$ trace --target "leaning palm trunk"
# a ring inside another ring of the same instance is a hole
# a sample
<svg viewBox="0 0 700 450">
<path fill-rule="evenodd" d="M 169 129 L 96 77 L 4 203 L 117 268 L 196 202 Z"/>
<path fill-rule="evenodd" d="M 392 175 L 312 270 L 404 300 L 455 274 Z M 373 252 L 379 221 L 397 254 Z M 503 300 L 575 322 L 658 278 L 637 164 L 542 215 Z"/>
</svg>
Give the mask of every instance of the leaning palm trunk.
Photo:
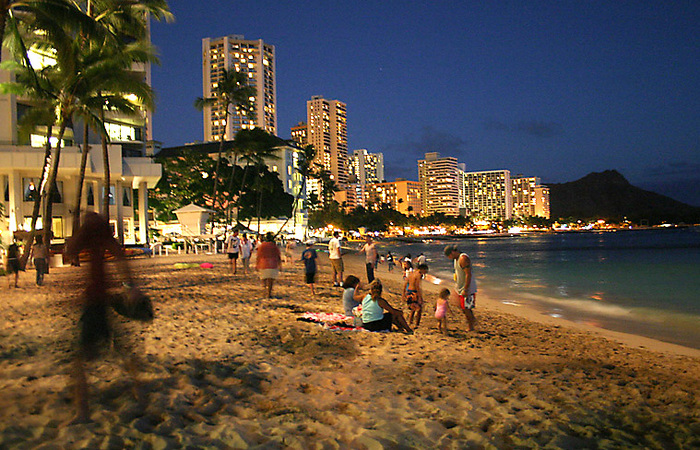
<svg viewBox="0 0 700 450">
<path fill-rule="evenodd" d="M 109 155 L 107 139 L 106 135 L 103 135 L 101 139 L 103 161 L 104 171 L 104 182 L 105 190 L 103 200 L 103 209 L 105 217 L 109 222 L 110 214 L 110 185 L 111 181 L 110 179 L 111 175 L 110 170 Z"/>
<path fill-rule="evenodd" d="M 45 189 L 42 189 L 48 177 L 51 158 L 51 143 L 48 137 L 45 146 L 44 160 L 42 170 L 41 178 L 36 192 L 31 219 L 31 230 L 25 242 L 25 248 L 30 249 L 33 242 L 37 233 L 36 226 L 41 209 L 42 197 L 43 199 Z M 26 267 L 30 252 L 25 250 L 21 258 L 21 267 Z M 53 128 L 50 124 L 47 128 L 47 136 L 51 136 Z"/>
</svg>

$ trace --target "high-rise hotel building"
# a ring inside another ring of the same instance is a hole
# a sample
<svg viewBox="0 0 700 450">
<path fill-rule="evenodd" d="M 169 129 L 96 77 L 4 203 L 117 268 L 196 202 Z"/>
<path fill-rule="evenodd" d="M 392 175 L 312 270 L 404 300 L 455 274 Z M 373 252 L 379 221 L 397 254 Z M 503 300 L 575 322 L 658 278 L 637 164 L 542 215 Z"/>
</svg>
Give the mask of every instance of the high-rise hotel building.
<svg viewBox="0 0 700 450">
<path fill-rule="evenodd" d="M 241 35 L 232 35 L 216 38 L 206 38 L 202 39 L 203 87 L 203 98 L 214 97 L 217 84 L 221 79 L 223 69 L 247 74 L 249 86 L 253 86 L 255 90 L 253 114 L 249 118 L 231 109 L 227 123 L 225 119 L 225 111 L 219 105 L 205 106 L 204 111 L 204 141 L 231 140 L 238 130 L 258 127 L 274 135 L 277 134 L 275 47 L 260 40 L 247 40 Z"/>
<path fill-rule="evenodd" d="M 349 159 L 349 174 L 352 181 L 364 185 L 372 183 L 380 183 L 384 181 L 384 157 L 382 153 L 370 153 L 365 149 L 354 150 L 352 157 L 351 155 Z"/>
<path fill-rule="evenodd" d="M 317 152 L 315 162 L 330 173 L 333 179 L 342 190 L 348 182 L 347 127 L 347 115 L 345 103 L 335 100 L 327 100 L 320 96 L 315 96 L 307 102 L 307 112 L 308 144 L 313 145 Z"/>
<path fill-rule="evenodd" d="M 464 197 L 467 210 L 471 217 L 480 220 L 507 220 L 511 218 L 512 210 L 512 188 L 510 175 L 510 171 L 506 170 L 495 170 L 493 171 L 469 172 L 463 174 L 464 190 Z"/>
<path fill-rule="evenodd" d="M 425 153 L 425 158 L 418 161 L 418 171 L 422 202 L 422 210 L 424 215 L 431 215 L 437 213 L 454 216 L 459 216 L 463 207 L 463 191 L 462 174 L 465 168 L 453 157 L 441 157 L 438 152 Z"/>
</svg>

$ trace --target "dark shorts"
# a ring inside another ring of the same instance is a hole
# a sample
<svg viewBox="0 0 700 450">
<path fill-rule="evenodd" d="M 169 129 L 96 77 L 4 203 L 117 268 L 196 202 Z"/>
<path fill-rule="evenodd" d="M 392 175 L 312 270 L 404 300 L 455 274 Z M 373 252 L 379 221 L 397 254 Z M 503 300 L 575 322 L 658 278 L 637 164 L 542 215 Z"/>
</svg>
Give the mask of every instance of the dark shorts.
<svg viewBox="0 0 700 450">
<path fill-rule="evenodd" d="M 233 260 L 237 260 L 238 258 L 238 252 L 234 253 L 228 253 L 228 259 Z"/>
<path fill-rule="evenodd" d="M 371 331 L 382 331 L 391 330 L 393 316 L 389 313 L 384 313 L 383 317 L 381 320 L 365 323 L 362 325 L 366 330 Z"/>
<path fill-rule="evenodd" d="M 419 305 L 420 303 L 418 297 L 418 293 L 415 291 L 411 290 L 407 290 L 406 293 L 406 301 L 408 306 L 415 304 Z"/>
<path fill-rule="evenodd" d="M 316 272 L 308 272 L 305 274 L 306 278 L 306 283 L 309 284 L 314 284 L 315 282 L 315 280 Z"/>
<path fill-rule="evenodd" d="M 8 273 L 19 273 L 20 269 L 20 263 L 19 259 L 11 258 L 13 259 L 8 259 L 7 264 L 8 262 Z"/>
</svg>

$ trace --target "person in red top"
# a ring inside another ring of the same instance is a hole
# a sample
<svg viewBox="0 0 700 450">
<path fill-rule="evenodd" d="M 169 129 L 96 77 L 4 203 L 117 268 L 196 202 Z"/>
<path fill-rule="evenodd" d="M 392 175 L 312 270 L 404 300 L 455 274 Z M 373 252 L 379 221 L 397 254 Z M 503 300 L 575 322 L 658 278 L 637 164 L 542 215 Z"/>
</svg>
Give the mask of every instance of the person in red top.
<svg viewBox="0 0 700 450">
<path fill-rule="evenodd" d="M 264 241 L 257 247 L 257 255 L 256 268 L 260 273 L 260 277 L 263 283 L 263 287 L 267 293 L 267 298 L 271 298 L 273 285 L 275 280 L 279 275 L 279 271 L 281 264 L 281 254 L 278 248 L 274 242 L 274 237 L 273 233 L 269 232 L 265 235 Z"/>
</svg>

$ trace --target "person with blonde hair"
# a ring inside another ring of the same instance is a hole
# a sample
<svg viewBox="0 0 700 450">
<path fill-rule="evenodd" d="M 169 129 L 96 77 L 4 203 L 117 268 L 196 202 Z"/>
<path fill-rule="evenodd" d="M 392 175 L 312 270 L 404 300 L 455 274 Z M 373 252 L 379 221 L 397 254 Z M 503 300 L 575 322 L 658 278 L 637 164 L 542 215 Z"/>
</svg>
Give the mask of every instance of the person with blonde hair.
<svg viewBox="0 0 700 450">
<path fill-rule="evenodd" d="M 366 295 L 362 302 L 362 317 L 363 327 L 370 331 L 391 331 L 392 323 L 400 330 L 410 334 L 413 332 L 407 323 L 401 311 L 394 308 L 382 297 L 383 286 L 379 279 L 375 279 L 369 286 L 370 293 Z"/>
</svg>

